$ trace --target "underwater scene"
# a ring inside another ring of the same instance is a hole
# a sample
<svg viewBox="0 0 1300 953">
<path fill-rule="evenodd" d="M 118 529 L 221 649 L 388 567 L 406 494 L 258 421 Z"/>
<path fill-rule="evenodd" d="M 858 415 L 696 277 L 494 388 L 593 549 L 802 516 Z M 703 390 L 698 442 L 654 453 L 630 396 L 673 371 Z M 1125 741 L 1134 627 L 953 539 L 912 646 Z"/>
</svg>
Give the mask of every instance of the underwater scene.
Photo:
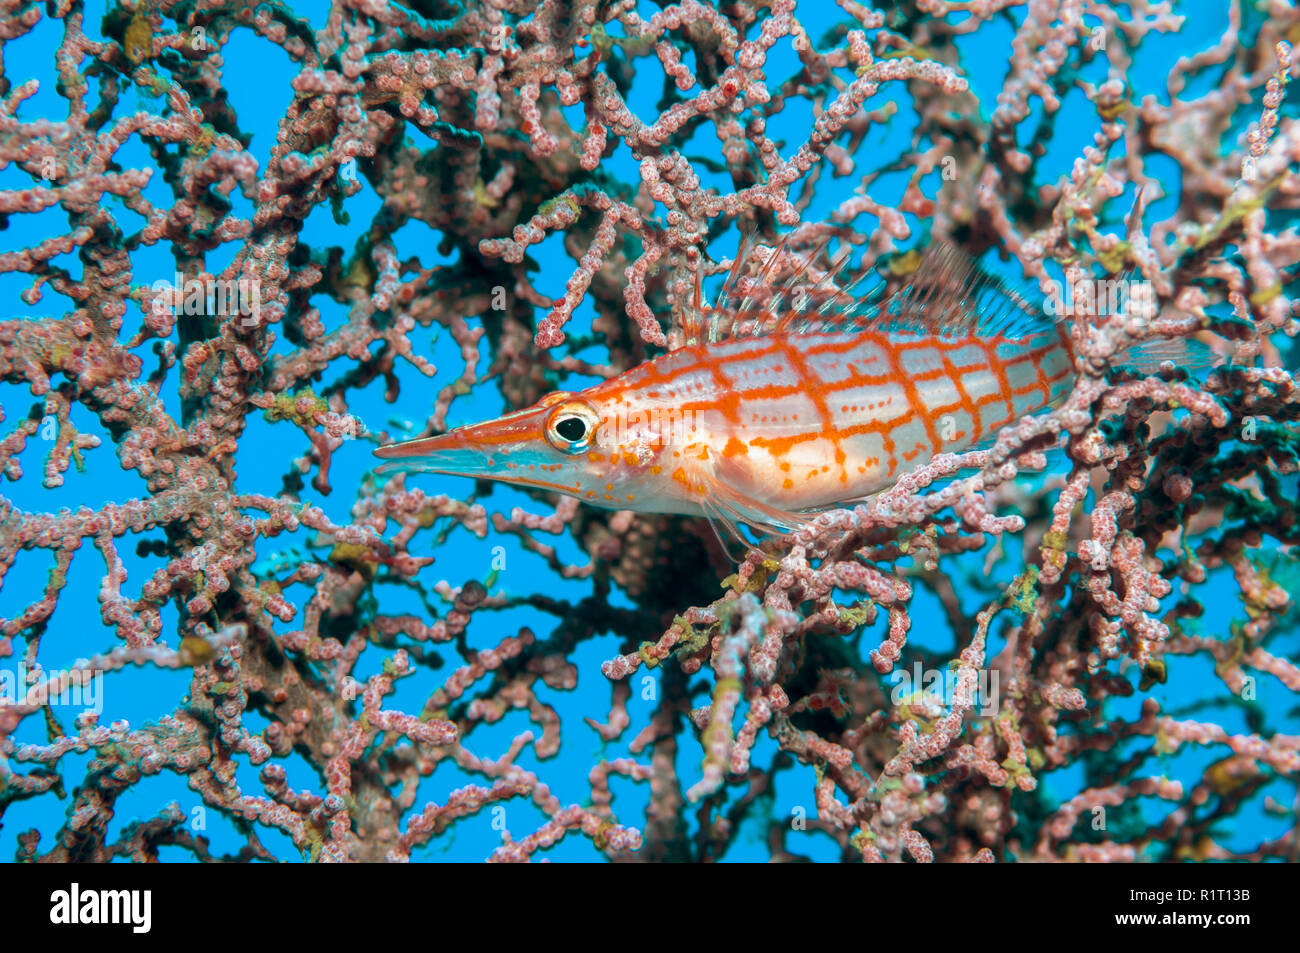
<svg viewBox="0 0 1300 953">
<path fill-rule="evenodd" d="M 0 852 L 4 862 L 1293 862 L 1300 858 L 1300 392 L 1297 388 L 1300 138 L 1296 110 L 1300 10 L 1281 2 L 1161 0 L 294 0 L 7 0 L 0 4 Z"/>
</svg>

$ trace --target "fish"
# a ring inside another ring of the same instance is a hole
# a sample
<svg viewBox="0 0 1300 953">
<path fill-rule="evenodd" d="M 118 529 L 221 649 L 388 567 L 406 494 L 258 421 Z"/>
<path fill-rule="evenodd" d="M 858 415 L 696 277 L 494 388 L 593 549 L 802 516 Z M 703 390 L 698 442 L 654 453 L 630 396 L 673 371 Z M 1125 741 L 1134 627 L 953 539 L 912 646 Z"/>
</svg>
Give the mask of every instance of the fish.
<svg viewBox="0 0 1300 953">
<path fill-rule="evenodd" d="M 908 282 L 885 298 L 882 284 L 862 298 L 836 282 L 846 256 L 841 254 L 811 289 L 804 274 L 815 253 L 790 277 L 775 283 L 770 276 L 786 242 L 777 245 L 756 278 L 749 278 L 751 245 L 743 241 L 716 304 L 703 306 L 699 278 L 682 345 L 581 392 L 552 391 L 531 406 L 488 421 L 377 448 L 381 471 L 429 472 L 490 480 L 572 496 L 600 508 L 707 517 L 725 548 L 729 539 L 753 547 L 739 530 L 741 523 L 763 536 L 786 536 L 821 511 L 868 499 L 941 453 L 958 452 L 989 443 L 1005 425 L 1064 402 L 1076 382 L 1077 358 L 1067 325 L 981 269 L 962 251 L 939 241 L 926 250 Z"/>
</svg>

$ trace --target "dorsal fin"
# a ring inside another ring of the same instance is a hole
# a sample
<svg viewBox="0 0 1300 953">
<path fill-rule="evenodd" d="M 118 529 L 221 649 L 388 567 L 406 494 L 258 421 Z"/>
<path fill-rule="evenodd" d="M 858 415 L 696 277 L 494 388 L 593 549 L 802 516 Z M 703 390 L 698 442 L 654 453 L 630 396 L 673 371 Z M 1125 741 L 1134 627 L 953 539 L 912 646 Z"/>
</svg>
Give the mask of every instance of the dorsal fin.
<svg viewBox="0 0 1300 953">
<path fill-rule="evenodd" d="M 1055 321 L 1042 307 L 1037 308 L 998 278 L 983 271 L 970 256 L 946 242 L 936 241 L 927 248 L 910 282 L 887 302 L 878 321 L 878 326 L 940 336 L 958 336 L 974 333 L 987 336 L 1000 335 L 1019 337 L 1051 327 Z"/>
<path fill-rule="evenodd" d="M 745 232 L 714 306 L 701 306 L 702 292 L 696 291 L 695 308 L 686 323 L 684 344 L 715 343 L 723 340 L 781 333 L 802 334 L 851 333 L 869 330 L 903 331 L 920 335 L 957 336 L 973 333 L 1017 337 L 1050 328 L 1054 319 L 999 279 L 983 272 L 969 255 L 939 240 L 927 247 L 909 281 L 886 300 L 881 300 L 885 282 L 878 280 L 865 294 L 855 294 L 856 287 L 873 269 L 860 269 L 846 285 L 839 282 L 853 251 L 847 242 L 823 270 L 816 266 L 830 240 L 829 235 L 804 253 L 793 253 L 788 233 L 760 259 L 753 230 Z M 815 281 L 807 280 L 810 270 L 820 275 Z"/>
<path fill-rule="evenodd" d="M 845 287 L 838 281 L 852 254 L 852 246 L 846 243 L 824 269 L 815 266 L 833 237 L 828 235 L 797 255 L 791 248 L 790 232 L 785 234 L 776 245 L 765 249 L 757 243 L 754 230 L 745 231 L 714 305 L 701 307 L 699 291 L 684 323 L 684 346 L 780 333 L 805 333 L 864 330 L 877 313 L 876 302 L 849 293 L 871 270 L 860 270 Z M 883 282 L 878 282 L 873 291 L 883 290 Z M 809 272 L 814 271 L 820 277 L 809 279 Z M 697 271 L 697 286 L 702 278 Z"/>
<path fill-rule="evenodd" d="M 779 285 L 773 285 L 772 278 L 774 267 L 788 248 L 787 237 L 783 238 L 771 255 L 759 276 L 747 286 L 746 295 L 738 309 L 738 314 L 747 315 L 756 310 L 779 321 L 785 297 L 803 286 L 803 278 L 811 265 L 826 247 L 830 240 L 828 235 L 816 244 L 803 258 L 796 269 Z"/>
</svg>

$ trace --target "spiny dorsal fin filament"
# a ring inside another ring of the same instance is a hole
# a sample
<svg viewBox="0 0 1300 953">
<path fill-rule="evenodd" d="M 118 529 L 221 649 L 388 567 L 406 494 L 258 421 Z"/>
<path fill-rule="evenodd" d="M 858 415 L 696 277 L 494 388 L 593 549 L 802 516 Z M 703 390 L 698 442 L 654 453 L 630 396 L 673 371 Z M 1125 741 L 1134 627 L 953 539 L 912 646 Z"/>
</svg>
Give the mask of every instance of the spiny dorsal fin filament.
<svg viewBox="0 0 1300 953">
<path fill-rule="evenodd" d="M 956 336 L 972 333 L 1018 337 L 1050 327 L 1054 320 L 1040 308 L 1036 308 L 1002 281 L 982 271 L 970 256 L 945 242 L 937 241 L 927 248 L 911 281 L 889 302 L 881 319 L 895 329 L 946 336 Z"/>
<path fill-rule="evenodd" d="M 697 313 L 707 310 L 707 320 L 696 316 L 688 323 L 686 343 L 693 344 L 780 333 L 854 333 L 869 329 L 941 336 L 958 336 L 972 333 L 1018 337 L 1049 328 L 1053 320 L 1000 280 L 983 272 L 969 255 L 940 240 L 926 249 L 910 281 L 886 300 L 882 300 L 883 280 L 859 297 L 852 292 L 873 269 L 859 269 L 847 286 L 839 283 L 853 250 L 848 243 L 833 257 L 819 279 L 809 287 L 804 278 L 815 267 L 833 236 L 826 235 L 805 252 L 794 253 L 789 232 L 762 255 L 753 230 L 745 231 L 715 304 L 706 310 L 698 303 L 703 293 L 697 293 Z M 779 276 L 793 266 L 786 278 Z"/>
</svg>

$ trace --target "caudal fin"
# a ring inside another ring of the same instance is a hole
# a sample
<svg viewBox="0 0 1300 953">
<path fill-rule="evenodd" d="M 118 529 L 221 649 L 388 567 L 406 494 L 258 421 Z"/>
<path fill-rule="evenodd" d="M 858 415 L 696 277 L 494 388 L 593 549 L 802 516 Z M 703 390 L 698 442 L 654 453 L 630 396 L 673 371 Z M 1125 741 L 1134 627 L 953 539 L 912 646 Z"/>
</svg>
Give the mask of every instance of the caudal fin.
<svg viewBox="0 0 1300 953">
<path fill-rule="evenodd" d="M 1206 344 L 1196 338 L 1158 338 L 1141 342 L 1130 347 L 1121 353 L 1115 362 L 1119 366 L 1131 367 L 1143 374 L 1155 374 L 1164 362 L 1169 362 L 1198 374 L 1215 366 L 1223 360 Z"/>
</svg>

